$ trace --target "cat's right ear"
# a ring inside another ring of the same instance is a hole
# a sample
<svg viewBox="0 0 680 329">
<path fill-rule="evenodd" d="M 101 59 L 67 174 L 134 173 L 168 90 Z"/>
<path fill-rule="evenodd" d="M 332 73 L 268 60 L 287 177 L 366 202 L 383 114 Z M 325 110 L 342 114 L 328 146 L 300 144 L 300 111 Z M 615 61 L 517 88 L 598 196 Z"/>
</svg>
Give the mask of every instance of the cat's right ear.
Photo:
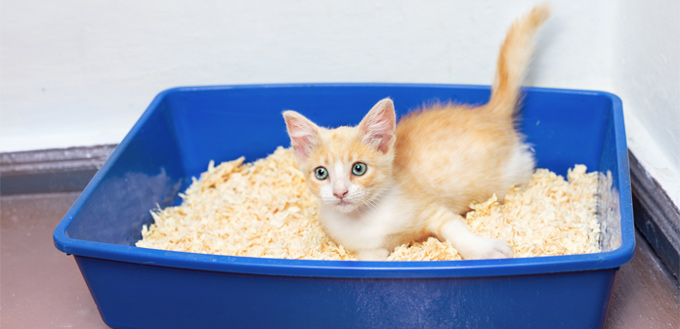
<svg viewBox="0 0 680 329">
<path fill-rule="evenodd" d="M 318 144 L 319 140 L 319 129 L 317 125 L 302 115 L 294 111 L 288 110 L 283 112 L 283 116 L 286 123 L 288 134 L 291 140 L 291 146 L 297 159 L 302 162 L 306 161 L 313 150 Z"/>
</svg>

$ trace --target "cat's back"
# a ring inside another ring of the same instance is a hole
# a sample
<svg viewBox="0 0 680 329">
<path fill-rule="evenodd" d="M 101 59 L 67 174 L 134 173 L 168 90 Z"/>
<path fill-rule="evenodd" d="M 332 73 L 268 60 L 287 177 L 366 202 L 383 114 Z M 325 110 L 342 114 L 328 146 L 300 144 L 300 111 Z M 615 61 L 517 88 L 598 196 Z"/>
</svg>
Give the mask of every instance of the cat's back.
<svg viewBox="0 0 680 329">
<path fill-rule="evenodd" d="M 505 161 L 509 158 L 520 141 L 512 123 L 497 117 L 483 106 L 477 107 L 449 104 L 436 104 L 415 111 L 402 118 L 397 125 L 395 151 L 395 178 L 413 195 L 417 195 L 441 201 L 458 211 L 464 211 L 472 200 L 484 200 L 492 194 L 509 187 L 504 176 Z"/>
</svg>

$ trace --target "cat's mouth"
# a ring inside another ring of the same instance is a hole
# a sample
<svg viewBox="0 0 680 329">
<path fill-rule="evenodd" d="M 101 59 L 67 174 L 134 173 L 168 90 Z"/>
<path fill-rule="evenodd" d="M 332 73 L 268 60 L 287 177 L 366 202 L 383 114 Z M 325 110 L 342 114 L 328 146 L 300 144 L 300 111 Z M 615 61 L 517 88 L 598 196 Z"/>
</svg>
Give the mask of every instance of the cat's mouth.
<svg viewBox="0 0 680 329">
<path fill-rule="evenodd" d="M 348 212 L 354 209 L 354 204 L 345 200 L 341 199 L 339 199 L 335 204 L 336 207 L 341 211 Z"/>
</svg>

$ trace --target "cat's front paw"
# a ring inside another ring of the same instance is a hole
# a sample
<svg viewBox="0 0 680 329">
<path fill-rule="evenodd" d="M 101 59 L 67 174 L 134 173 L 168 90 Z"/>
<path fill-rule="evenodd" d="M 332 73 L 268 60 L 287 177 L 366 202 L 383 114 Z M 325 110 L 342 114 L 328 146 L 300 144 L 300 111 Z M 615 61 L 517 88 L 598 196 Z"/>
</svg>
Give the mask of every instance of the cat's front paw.
<svg viewBox="0 0 680 329">
<path fill-rule="evenodd" d="M 378 249 L 369 249 L 361 250 L 357 251 L 357 259 L 364 261 L 380 261 L 384 260 L 388 257 L 390 253 L 387 249 L 380 248 Z"/>
<path fill-rule="evenodd" d="M 481 239 L 477 242 L 477 246 L 466 255 L 463 255 L 465 259 L 494 259 L 511 258 L 513 257 L 513 253 L 509 245 L 504 241 L 499 239 L 495 239 L 479 238 Z"/>
</svg>

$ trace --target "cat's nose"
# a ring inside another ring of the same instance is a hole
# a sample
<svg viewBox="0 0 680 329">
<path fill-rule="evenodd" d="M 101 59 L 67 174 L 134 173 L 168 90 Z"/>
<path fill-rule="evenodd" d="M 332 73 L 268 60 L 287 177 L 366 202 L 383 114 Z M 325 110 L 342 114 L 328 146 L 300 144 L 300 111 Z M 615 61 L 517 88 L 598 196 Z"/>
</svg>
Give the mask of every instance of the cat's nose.
<svg viewBox="0 0 680 329">
<path fill-rule="evenodd" d="M 347 189 L 343 189 L 343 190 L 336 191 L 336 190 L 333 191 L 333 195 L 340 199 L 342 199 L 348 194 L 348 190 Z"/>
</svg>

